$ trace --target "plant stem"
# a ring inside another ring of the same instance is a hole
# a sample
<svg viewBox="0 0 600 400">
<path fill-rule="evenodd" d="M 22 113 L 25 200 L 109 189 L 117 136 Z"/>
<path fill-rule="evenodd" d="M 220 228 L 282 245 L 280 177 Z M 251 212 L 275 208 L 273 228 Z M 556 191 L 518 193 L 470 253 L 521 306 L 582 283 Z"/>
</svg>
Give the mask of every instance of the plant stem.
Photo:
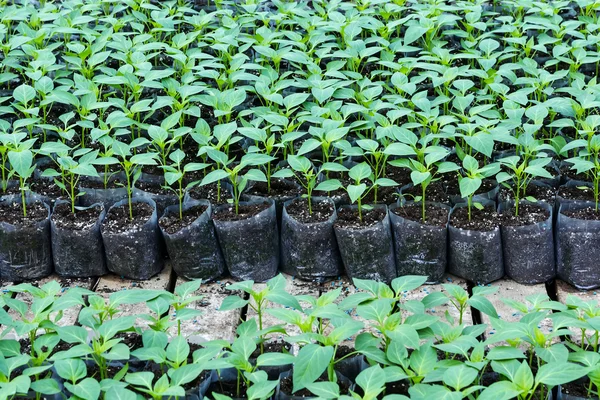
<svg viewBox="0 0 600 400">
<path fill-rule="evenodd" d="M 23 212 L 23 216 L 25 217 L 27 216 L 26 203 L 25 190 L 23 186 L 24 185 L 24 181 L 23 178 L 19 178 L 20 180 L 21 192 L 21 196 Z"/>
</svg>

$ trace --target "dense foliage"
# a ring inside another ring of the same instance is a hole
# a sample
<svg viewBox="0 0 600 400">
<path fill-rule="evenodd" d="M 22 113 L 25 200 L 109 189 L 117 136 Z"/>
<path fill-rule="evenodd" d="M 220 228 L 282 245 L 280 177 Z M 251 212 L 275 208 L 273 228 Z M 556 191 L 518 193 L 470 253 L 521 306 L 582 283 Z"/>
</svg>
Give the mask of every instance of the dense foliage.
<svg viewBox="0 0 600 400">
<path fill-rule="evenodd" d="M 496 1 L 416 2 L 402 1 L 215 1 L 70 1 L 4 2 L 0 15 L 0 122 L 3 189 L 12 178 L 25 190 L 38 168 L 45 176 L 53 178 L 75 205 L 79 178 L 101 174 L 106 185 L 113 173 L 125 173 L 121 183 L 131 191 L 141 173 L 164 174 L 165 184 L 182 200 L 190 185 L 231 182 L 236 203 L 249 183 L 320 172 L 321 183 L 303 181 L 308 193 L 345 188 L 354 204 L 376 203 L 382 187 L 411 183 L 422 188 L 415 200 L 427 200 L 427 187 L 435 180 L 459 181 L 460 195 L 470 203 L 485 178 L 494 177 L 514 190 L 516 200 L 525 197 L 530 180 L 554 176 L 560 163 L 594 188 L 597 206 L 599 174 L 597 125 L 598 85 L 595 77 L 599 64 L 597 2 L 586 0 L 572 2 Z M 38 164 L 41 155 L 49 155 L 56 165 Z M 389 174 L 394 167 L 406 168 L 410 174 Z M 352 160 L 359 163 L 349 169 L 342 163 Z M 294 154 L 293 162 L 279 163 Z"/>
<path fill-rule="evenodd" d="M 391 285 L 356 279 L 350 293 L 337 287 L 318 295 L 290 295 L 286 289 L 287 280 L 280 275 L 260 287 L 247 280 L 226 287 L 234 293 L 222 301 L 221 312 L 246 307 L 256 312 L 240 322 L 234 342 L 215 340 L 191 347 L 180 328 L 182 322 L 200 319 L 210 320 L 213 310 L 204 315 L 192 304 L 200 300 L 200 281 L 191 281 L 176 287 L 173 293 L 159 290 L 132 289 L 113 293 L 106 297 L 78 288 L 63 288 L 55 280 L 40 287 L 24 284 L 6 288 L 0 300 L 4 308 L 0 310 L 4 338 L 0 340 L 0 398 L 12 399 L 26 394 L 38 398 L 55 396 L 77 399 L 198 398 L 199 393 L 218 400 L 229 398 L 206 391 L 205 381 L 218 380 L 212 390 L 219 391 L 218 377 L 228 375 L 236 398 L 267 399 L 282 388 L 278 381 L 291 371 L 293 392 L 305 389 L 322 399 L 352 398 L 359 399 L 425 399 L 439 397 L 451 399 L 541 399 L 559 385 L 577 382 L 588 396 L 596 395 L 600 384 L 598 347 L 600 334 L 597 326 L 598 304 L 570 296 L 564 304 L 551 300 L 544 294 L 528 296 L 525 304 L 511 299 L 502 299 L 514 312 L 511 322 L 502 319 L 486 297 L 498 288 L 475 287 L 471 296 L 459 285 L 443 284 L 443 291 L 432 291 L 420 286 L 427 277 L 407 276 L 395 279 Z M 341 366 L 350 359 L 359 363 L 351 385 L 340 392 Z M 471 324 L 464 313 L 471 307 L 488 316 L 492 324 Z M 77 325 L 72 327 L 63 317 L 80 308 Z M 130 315 L 131 305 L 136 305 L 146 313 Z M 288 343 L 280 349 L 267 348 L 268 343 Z M 434 308 L 447 309 L 445 314 L 427 312 Z M 126 342 L 127 332 L 141 339 Z M 22 340 L 9 339 L 15 335 Z"/>
</svg>

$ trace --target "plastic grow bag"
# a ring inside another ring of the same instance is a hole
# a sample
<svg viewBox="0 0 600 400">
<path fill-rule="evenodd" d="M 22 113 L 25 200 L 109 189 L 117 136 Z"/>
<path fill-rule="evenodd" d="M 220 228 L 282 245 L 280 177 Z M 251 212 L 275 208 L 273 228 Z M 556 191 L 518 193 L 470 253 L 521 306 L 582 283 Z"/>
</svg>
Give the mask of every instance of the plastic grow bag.
<svg viewBox="0 0 600 400">
<path fill-rule="evenodd" d="M 335 226 L 334 229 L 342 260 L 347 273 L 350 278 L 369 279 L 384 282 L 389 282 L 397 276 L 396 268 L 393 251 L 392 235 L 389 216 L 386 205 L 376 205 L 374 209 L 383 209 L 387 212 L 384 219 L 372 226 L 361 228 L 355 228 Z M 341 208 L 357 209 L 357 206 L 342 206 Z"/>
<path fill-rule="evenodd" d="M 560 205 L 556 228 L 556 257 L 557 275 L 563 280 L 580 289 L 591 289 L 600 287 L 600 270 L 597 263 L 600 258 L 600 220 L 584 220 L 569 217 L 563 214 L 564 211 L 575 210 L 590 207 L 594 208 L 594 203 L 573 202 Z"/>
<path fill-rule="evenodd" d="M 213 220 L 215 226 L 220 247 L 222 251 L 226 266 L 233 277 L 240 280 L 251 280 L 259 282 L 265 281 L 273 277 L 277 274 L 279 262 L 279 237 L 276 216 L 275 205 L 272 200 L 267 200 L 270 206 L 256 215 L 246 219 L 235 221 Z M 240 202 L 240 205 L 252 205 L 264 203 L 266 201 L 251 201 L 247 202 Z M 216 211 L 231 207 L 231 205 L 221 205 L 215 209 Z"/>
<path fill-rule="evenodd" d="M 392 205 L 389 214 L 394 240 L 394 251 L 398 276 L 409 275 L 422 275 L 428 277 L 427 283 L 436 283 L 441 281 L 447 267 L 447 254 L 448 232 L 447 223 L 444 227 L 424 224 L 405 218 L 392 212 L 401 205 Z M 439 203 L 425 203 L 450 210 L 449 206 Z"/>
<path fill-rule="evenodd" d="M 333 225 L 337 215 L 334 202 L 328 198 L 314 197 L 312 202 L 326 201 L 334 207 L 334 212 L 326 222 L 303 223 L 296 220 L 288 214 L 286 209 L 294 200 L 285 202 L 282 214 L 281 243 L 281 269 L 287 273 L 309 279 L 339 276 L 343 270 L 343 266 L 337 243 Z"/>
<path fill-rule="evenodd" d="M 222 275 L 225 271 L 225 264 L 218 243 L 213 223 L 210 217 L 212 212 L 211 204 L 206 200 L 191 200 L 183 205 L 183 210 L 203 205 L 208 208 L 194 221 L 189 225 L 174 233 L 170 234 L 161 228 L 173 269 L 180 276 L 190 279 L 212 280 Z M 174 205 L 166 208 L 163 217 L 179 213 L 179 205 Z"/>
<path fill-rule="evenodd" d="M 42 278 L 52 274 L 53 266 L 50 227 L 50 208 L 46 203 L 42 202 L 48 213 L 46 218 L 33 224 L 25 226 L 14 225 L 6 222 L 0 222 L 0 278 L 6 282 L 11 282 Z M 1 202 L 21 202 L 21 196 L 3 196 Z M 30 205 L 39 200 L 27 198 L 25 204 Z"/>
<path fill-rule="evenodd" d="M 118 233 L 109 233 L 102 229 L 102 237 L 104 242 L 107 266 L 110 271 L 120 276 L 140 280 L 148 279 L 161 271 L 164 263 L 162 255 L 161 236 L 159 228 L 155 202 L 151 199 L 140 197 L 133 197 L 132 203 L 142 202 L 151 205 L 154 209 L 152 215 L 141 228 Z M 125 199 L 114 204 L 107 212 L 108 217 L 110 210 L 127 204 L 129 200 Z"/>
<path fill-rule="evenodd" d="M 486 284 L 502 278 L 504 274 L 503 253 L 500 226 L 488 231 L 481 231 L 461 229 L 453 227 L 450 222 L 448 226 L 449 254 L 449 258 L 448 262 L 449 272 L 455 275 L 479 284 Z M 451 221 L 452 214 L 456 209 L 467 206 L 464 204 L 458 204 L 452 210 L 449 217 Z M 494 203 L 490 201 L 482 202 L 484 206 L 493 205 Z"/>
<path fill-rule="evenodd" d="M 101 231 L 101 224 L 106 214 L 106 209 L 99 203 L 85 208 L 86 209 L 100 207 L 101 211 L 98 219 L 93 225 L 81 230 L 73 230 L 64 228 L 57 226 L 53 218 L 50 219 L 52 244 L 52 251 L 55 271 L 59 276 L 74 277 L 89 277 L 105 275 L 108 271 L 105 259 L 104 248 Z M 55 204 L 54 209 L 57 205 L 64 204 L 71 204 L 63 200 L 58 200 Z"/>
<path fill-rule="evenodd" d="M 501 226 L 502 241 L 505 272 L 511 279 L 522 284 L 534 284 L 543 283 L 554 278 L 556 274 L 553 227 L 553 207 L 544 202 L 531 203 L 522 200 L 519 204 L 534 204 L 549 212 L 549 217 L 545 220 L 535 224 L 519 226 Z M 499 212 L 512 210 L 515 202 L 507 202 L 499 204 Z"/>
<path fill-rule="evenodd" d="M 79 185 L 79 192 L 83 193 L 79 198 L 79 205 L 87 207 L 97 203 L 102 203 L 107 208 L 120 201 L 127 198 L 127 191 L 126 187 L 106 188 L 96 188 L 86 187 L 85 182 Z M 109 179 L 109 183 L 119 178 L 122 182 L 126 180 L 123 173 L 118 173 L 113 175 Z M 101 173 L 99 178 L 87 178 L 100 184 L 104 182 L 103 179 L 104 174 Z"/>
</svg>

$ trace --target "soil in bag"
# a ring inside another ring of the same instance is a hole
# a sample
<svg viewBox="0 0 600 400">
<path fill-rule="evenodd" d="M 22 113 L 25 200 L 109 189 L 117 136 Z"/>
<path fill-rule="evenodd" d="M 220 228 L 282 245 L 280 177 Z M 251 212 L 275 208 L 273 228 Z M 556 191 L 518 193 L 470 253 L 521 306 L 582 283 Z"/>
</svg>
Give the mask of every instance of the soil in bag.
<svg viewBox="0 0 600 400">
<path fill-rule="evenodd" d="M 519 216 L 515 215 L 514 202 L 502 203 L 499 208 L 505 272 L 511 279 L 522 284 L 534 284 L 543 283 L 554 278 L 556 273 L 555 267 L 553 225 L 553 214 L 551 205 L 543 203 L 530 203 L 522 201 L 519 207 Z"/>
<path fill-rule="evenodd" d="M 166 245 L 167 251 L 171 260 L 171 264 L 177 275 L 190 279 L 212 280 L 222 275 L 225 271 L 225 264 L 218 243 L 213 223 L 210 218 L 212 210 L 209 200 L 191 200 L 183 205 L 181 219 L 179 212 L 179 205 L 167 207 L 159 223 Z"/>
<path fill-rule="evenodd" d="M 97 203 L 102 203 L 107 208 L 120 201 L 127 198 L 126 180 L 122 173 L 113 174 L 108 178 L 106 186 L 104 182 L 104 174 L 101 173 L 99 178 L 91 177 L 82 177 L 79 184 L 79 193 L 83 193 L 78 199 L 79 205 L 87 207 Z"/>
<path fill-rule="evenodd" d="M 275 203 L 278 224 L 279 228 L 281 227 L 282 215 L 284 203 L 295 198 L 301 194 L 301 186 L 294 182 L 283 179 L 275 179 L 271 181 L 270 190 L 266 182 L 253 182 L 244 194 L 248 200 L 253 201 L 268 199 L 272 199 Z"/>
<path fill-rule="evenodd" d="M 447 268 L 447 244 L 448 238 L 447 229 L 448 217 L 450 209 L 447 205 L 425 202 L 426 221 L 422 223 L 422 205 L 418 203 L 408 203 L 402 206 L 390 206 L 390 218 L 394 241 L 395 258 L 398 276 L 409 275 L 422 275 L 428 277 L 427 283 L 433 283 L 440 282 Z"/>
<path fill-rule="evenodd" d="M 561 204 L 556 227 L 556 257 L 557 275 L 563 280 L 580 289 L 586 290 L 600 287 L 600 271 L 597 266 L 600 258 L 600 212 L 595 210 L 594 203 L 569 203 Z"/>
<path fill-rule="evenodd" d="M 276 275 L 279 263 L 279 238 L 274 201 L 241 202 L 237 213 L 233 204 L 222 205 L 216 208 L 212 216 L 216 230 L 219 244 L 228 270 L 233 277 L 240 280 L 253 280 L 257 282 L 266 281 Z"/>
<path fill-rule="evenodd" d="M 350 278 L 370 279 L 383 282 L 389 282 L 397 276 L 393 251 L 392 236 L 389 217 L 387 211 L 387 206 L 376 206 L 371 210 L 363 210 L 362 221 L 359 217 L 357 206 L 342 206 L 338 212 L 338 218 L 334 224 L 335 233 L 344 266 Z"/>
<path fill-rule="evenodd" d="M 48 206 L 40 201 L 27 200 L 26 205 L 27 216 L 24 215 L 20 196 L 6 196 L 0 203 L 0 278 L 6 282 L 14 282 L 45 277 L 51 274 L 53 270 L 50 230 L 50 210 Z"/>
<path fill-rule="evenodd" d="M 136 184 L 134 190 L 134 196 L 137 196 L 150 198 L 155 201 L 158 215 L 162 215 L 165 209 L 168 207 L 179 203 L 179 199 L 174 193 L 174 192 L 164 187 L 160 184 L 151 180 L 147 181 L 139 180 Z"/>
<path fill-rule="evenodd" d="M 449 226 L 449 257 L 448 264 L 449 272 L 453 274 L 478 284 L 486 284 L 504 277 L 503 254 L 500 227 L 494 203 L 489 201 L 484 203 L 482 211 L 472 206 L 472 218 L 469 222 L 467 206 L 463 204 L 455 206 L 451 212 Z"/>
<path fill-rule="evenodd" d="M 298 198 L 285 203 L 282 216 L 281 243 L 281 269 L 285 272 L 308 280 L 339 276 L 343 269 L 333 226 L 336 216 L 335 205 L 331 199 L 323 198 L 312 198 L 312 213 L 309 212 L 307 199 Z"/>
<path fill-rule="evenodd" d="M 161 238 L 155 204 L 151 199 L 143 198 L 132 198 L 132 205 L 133 219 L 130 219 L 128 201 L 124 200 L 118 202 L 109 209 L 102 226 L 102 235 L 105 247 L 107 266 L 110 271 L 120 276 L 139 280 L 148 279 L 162 270 L 163 264 Z"/>
<path fill-rule="evenodd" d="M 70 203 L 63 201 L 59 201 L 55 204 L 51 220 L 52 248 L 55 272 L 61 276 L 72 277 L 85 277 L 100 276 L 108 272 L 105 259 L 103 243 L 100 228 L 105 215 L 105 210 L 103 204 L 98 204 L 84 208 L 76 208 L 73 214 Z"/>
</svg>

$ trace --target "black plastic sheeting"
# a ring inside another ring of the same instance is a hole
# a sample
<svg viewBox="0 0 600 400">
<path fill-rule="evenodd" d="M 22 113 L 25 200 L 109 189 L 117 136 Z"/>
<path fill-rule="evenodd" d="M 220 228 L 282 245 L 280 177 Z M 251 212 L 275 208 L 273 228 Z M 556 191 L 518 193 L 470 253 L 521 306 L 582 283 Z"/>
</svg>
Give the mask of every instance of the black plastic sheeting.
<svg viewBox="0 0 600 400">
<path fill-rule="evenodd" d="M 312 197 L 312 203 L 326 201 L 334 207 L 333 215 L 326 221 L 313 223 L 302 223 L 296 220 L 287 213 L 286 207 L 295 200 L 285 202 L 282 214 L 281 243 L 281 270 L 286 273 L 308 279 L 314 279 L 339 276 L 343 270 L 343 266 L 337 243 L 333 225 L 337 215 L 334 202 L 330 198 Z"/>
<path fill-rule="evenodd" d="M 448 232 L 447 225 L 442 227 L 424 224 L 420 222 L 407 219 L 395 214 L 393 210 L 402 207 L 398 205 L 391 205 L 389 213 L 394 240 L 394 250 L 398 276 L 409 275 L 420 275 L 428 277 L 427 283 L 437 283 L 441 281 L 446 270 L 447 264 L 447 252 Z M 451 211 L 449 206 L 439 203 L 425 203 L 434 205 Z"/>
<path fill-rule="evenodd" d="M 102 231 L 102 237 L 104 242 L 107 265 L 109 271 L 127 278 L 140 280 L 148 279 L 163 270 L 164 261 L 162 255 L 161 234 L 158 225 L 156 206 L 153 200 L 141 197 L 133 197 L 131 203 L 143 202 L 149 204 L 154 208 L 154 212 L 145 224 L 139 229 L 118 233 L 109 233 Z M 114 204 L 111 208 L 127 206 L 128 200 L 124 199 Z"/>
<path fill-rule="evenodd" d="M 597 265 L 600 259 L 600 220 L 585 220 L 572 218 L 562 214 L 563 211 L 574 210 L 590 207 L 594 208 L 594 203 L 573 202 L 561 204 L 557 218 L 556 233 L 556 255 L 557 275 L 563 280 L 580 289 L 591 289 L 600 287 L 600 270 Z"/>
<path fill-rule="evenodd" d="M 449 224 L 448 228 L 449 236 L 449 258 L 448 262 L 449 272 L 455 275 L 479 284 L 486 284 L 502 278 L 504 275 L 503 252 L 500 227 L 499 226 L 489 231 L 482 231 L 459 229 Z M 454 206 L 451 212 L 450 217 L 455 210 L 462 207 L 466 207 L 465 203 Z M 495 205 L 492 201 L 482 202 L 483 206 Z"/>
<path fill-rule="evenodd" d="M 384 282 L 389 282 L 397 276 L 393 250 L 392 237 L 389 214 L 385 205 L 378 205 L 373 207 L 385 209 L 386 215 L 383 220 L 372 226 L 360 229 L 336 226 L 334 228 L 341 256 L 347 273 L 350 278 L 369 279 Z M 347 208 L 356 209 L 357 206 L 344 206 L 340 208 Z"/>
<path fill-rule="evenodd" d="M 540 207 L 549 212 L 549 217 L 544 221 L 535 224 L 519 226 L 501 226 L 502 241 L 505 272 L 511 279 L 522 284 L 537 284 L 546 282 L 554 278 L 556 274 L 555 261 L 553 225 L 553 207 L 544 202 L 531 203 L 522 200 L 519 204 L 532 204 Z M 507 202 L 499 204 L 499 212 L 514 212 L 514 202 Z"/>
<path fill-rule="evenodd" d="M 20 226 L 0 221 L 0 276 L 2 280 L 10 282 L 42 278 L 51 274 L 53 270 L 53 265 L 50 226 L 50 208 L 47 204 L 43 203 L 48 212 L 47 218 L 32 225 Z M 2 197 L 1 202 L 21 202 L 20 195 Z M 25 200 L 27 205 L 33 204 L 36 200 L 29 198 Z"/>
<path fill-rule="evenodd" d="M 253 217 L 236 221 L 226 221 L 214 220 L 218 239 L 227 268 L 233 277 L 240 280 L 252 280 L 256 282 L 265 281 L 277 275 L 279 262 L 279 237 L 277 225 L 275 203 L 269 199 L 270 206 Z M 265 203 L 265 201 L 251 201 L 247 202 L 240 202 L 240 205 L 248 205 Z M 215 208 L 218 210 L 232 206 L 227 204 Z"/>
<path fill-rule="evenodd" d="M 190 279 L 212 280 L 222 275 L 225 271 L 225 264 L 218 243 L 214 226 L 211 218 L 212 208 L 208 200 L 191 200 L 183 205 L 183 211 L 196 206 L 207 206 L 205 212 L 189 225 L 172 234 L 161 229 L 172 266 L 177 275 Z M 174 205 L 166 208 L 162 217 L 179 213 L 179 205 Z"/>
<path fill-rule="evenodd" d="M 100 276 L 108 273 L 104 253 L 104 247 L 101 232 L 101 224 L 106 214 L 106 210 L 103 205 L 99 203 L 83 209 L 94 208 L 101 208 L 98 220 L 92 226 L 79 230 L 73 230 L 62 228 L 56 225 L 52 217 L 50 221 L 52 240 L 52 250 L 55 270 L 58 275 L 68 277 L 83 277 Z M 70 204 L 70 202 L 62 200 L 58 200 L 55 204 L 55 206 L 62 204 Z"/>
</svg>

